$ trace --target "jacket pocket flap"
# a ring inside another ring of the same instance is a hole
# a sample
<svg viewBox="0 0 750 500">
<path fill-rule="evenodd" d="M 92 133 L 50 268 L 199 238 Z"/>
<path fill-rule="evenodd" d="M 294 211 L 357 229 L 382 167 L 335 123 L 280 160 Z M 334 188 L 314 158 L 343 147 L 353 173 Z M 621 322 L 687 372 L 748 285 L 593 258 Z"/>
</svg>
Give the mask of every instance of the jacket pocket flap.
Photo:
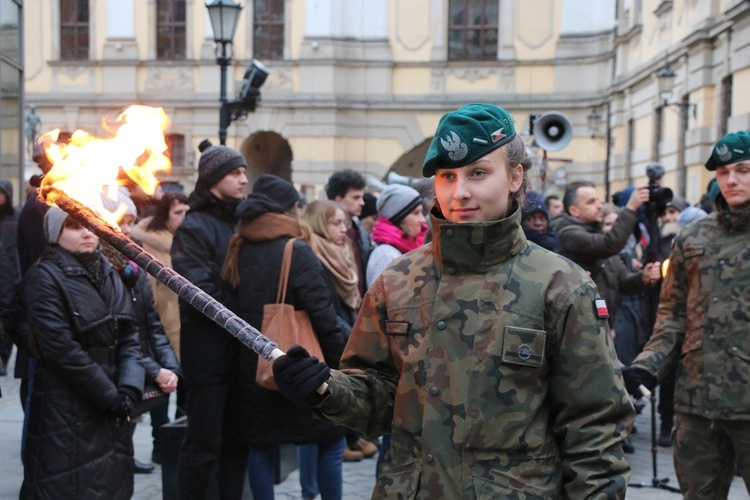
<svg viewBox="0 0 750 500">
<path fill-rule="evenodd" d="M 506 326 L 504 334 L 502 360 L 505 363 L 536 367 L 541 366 L 544 358 L 546 335 L 545 331 L 512 326 Z"/>
</svg>

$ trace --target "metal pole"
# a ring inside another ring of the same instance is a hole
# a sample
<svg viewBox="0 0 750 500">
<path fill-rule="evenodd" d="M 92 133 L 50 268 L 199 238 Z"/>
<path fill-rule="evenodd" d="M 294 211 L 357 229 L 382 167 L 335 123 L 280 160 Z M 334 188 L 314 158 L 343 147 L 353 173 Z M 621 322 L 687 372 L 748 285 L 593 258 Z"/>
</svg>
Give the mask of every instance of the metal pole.
<svg viewBox="0 0 750 500">
<path fill-rule="evenodd" d="M 611 118 L 611 102 L 608 100 L 606 110 L 606 142 L 605 165 L 604 177 L 605 187 L 605 201 L 610 202 L 611 185 L 610 187 L 610 167 L 611 145 L 612 142 L 610 116 Z"/>
<path fill-rule="evenodd" d="M 231 58 L 227 57 L 227 42 L 221 42 L 221 56 L 217 58 L 217 62 L 220 66 L 220 103 L 221 101 L 220 110 L 219 137 L 221 146 L 226 144 L 227 130 L 230 124 L 229 113 L 227 105 L 227 68 L 231 61 Z"/>
</svg>

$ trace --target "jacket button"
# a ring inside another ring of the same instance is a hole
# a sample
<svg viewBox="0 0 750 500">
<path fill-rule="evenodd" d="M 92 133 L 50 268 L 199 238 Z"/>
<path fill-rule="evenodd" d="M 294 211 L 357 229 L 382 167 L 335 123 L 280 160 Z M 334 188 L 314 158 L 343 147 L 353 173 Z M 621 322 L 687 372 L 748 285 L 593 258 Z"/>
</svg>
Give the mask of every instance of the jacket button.
<svg viewBox="0 0 750 500">
<path fill-rule="evenodd" d="M 713 297 L 713 299 L 712 299 L 714 303 L 715 303 L 719 302 L 719 298 L 717 297 Z"/>
<path fill-rule="evenodd" d="M 429 463 L 433 463 L 434 461 L 434 456 L 431 454 L 427 454 L 426 457 L 426 461 Z"/>
<path fill-rule="evenodd" d="M 449 267 L 446 269 L 446 273 L 450 275 L 455 275 L 456 273 L 456 269 L 453 267 Z"/>
<path fill-rule="evenodd" d="M 439 389 L 436 387 L 434 386 L 430 388 L 430 394 L 433 396 L 437 396 L 439 393 Z"/>
<path fill-rule="evenodd" d="M 454 230 L 452 229 L 447 229 L 445 232 L 445 236 L 451 238 L 454 236 Z"/>
<path fill-rule="evenodd" d="M 446 324 L 443 320 L 437 322 L 437 327 L 439 330 L 443 330 L 446 328 Z"/>
</svg>

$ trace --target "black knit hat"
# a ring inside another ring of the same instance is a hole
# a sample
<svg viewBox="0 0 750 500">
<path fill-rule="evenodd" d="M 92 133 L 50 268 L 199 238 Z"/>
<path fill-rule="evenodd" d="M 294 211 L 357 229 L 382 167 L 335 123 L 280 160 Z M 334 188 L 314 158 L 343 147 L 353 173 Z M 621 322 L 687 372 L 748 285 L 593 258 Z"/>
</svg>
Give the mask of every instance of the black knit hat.
<svg viewBox="0 0 750 500">
<path fill-rule="evenodd" d="M 360 219 L 364 219 L 366 217 L 378 214 L 376 203 L 377 203 L 377 199 L 372 193 L 366 192 L 363 196 L 364 204 L 360 215 Z"/>
<path fill-rule="evenodd" d="M 275 213 L 285 213 L 295 205 L 300 199 L 300 195 L 292 183 L 270 174 L 261 174 L 257 179 L 253 187 L 252 193 L 238 205 L 236 212 L 237 217 L 241 219 L 251 219 L 256 217 L 262 213 L 270 212 Z"/>
<path fill-rule="evenodd" d="M 215 185 L 225 176 L 235 169 L 241 167 L 247 167 L 246 160 L 240 153 L 233 149 L 226 146 L 213 146 L 209 140 L 203 140 L 198 147 L 202 154 L 199 160 L 198 170 L 199 174 L 199 179 L 209 188 Z"/>
</svg>

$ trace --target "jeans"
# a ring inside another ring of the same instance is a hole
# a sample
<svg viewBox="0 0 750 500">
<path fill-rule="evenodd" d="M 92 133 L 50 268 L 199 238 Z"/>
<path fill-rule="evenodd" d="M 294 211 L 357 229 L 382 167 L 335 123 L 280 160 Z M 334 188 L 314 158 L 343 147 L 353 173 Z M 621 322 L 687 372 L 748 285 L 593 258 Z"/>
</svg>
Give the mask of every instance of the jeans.
<svg viewBox="0 0 750 500">
<path fill-rule="evenodd" d="M 297 452 L 302 498 L 315 497 L 319 492 L 323 500 L 340 500 L 342 496 L 342 471 L 343 455 L 346 443 L 345 437 L 331 442 L 303 445 L 297 446 Z"/>
<path fill-rule="evenodd" d="M 254 445 L 250 448 L 247 465 L 247 475 L 254 500 L 270 500 L 274 499 L 275 462 L 277 445 L 254 446 Z"/>
<path fill-rule="evenodd" d="M 152 430 L 153 446 L 154 449 L 161 450 L 161 446 L 160 427 L 165 424 L 169 423 L 168 410 L 168 401 L 166 403 L 151 410 L 150 413 Z"/>
</svg>

